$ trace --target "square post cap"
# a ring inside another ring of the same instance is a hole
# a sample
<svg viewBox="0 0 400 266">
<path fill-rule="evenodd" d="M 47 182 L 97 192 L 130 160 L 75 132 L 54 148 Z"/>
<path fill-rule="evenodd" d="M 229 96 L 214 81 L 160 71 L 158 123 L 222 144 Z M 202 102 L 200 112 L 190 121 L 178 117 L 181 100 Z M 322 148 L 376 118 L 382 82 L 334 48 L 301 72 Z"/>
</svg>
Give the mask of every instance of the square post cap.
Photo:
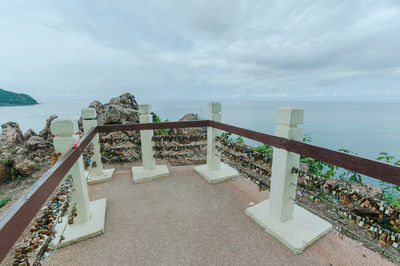
<svg viewBox="0 0 400 266">
<path fill-rule="evenodd" d="M 149 104 L 139 104 L 139 113 L 142 115 L 146 115 L 150 113 L 151 111 L 151 105 Z"/>
<path fill-rule="evenodd" d="M 92 119 L 96 118 L 96 110 L 93 108 L 86 108 L 81 110 L 82 119 Z"/>
<path fill-rule="evenodd" d="M 276 120 L 278 124 L 285 125 L 292 125 L 303 124 L 304 114 L 304 109 L 300 108 L 292 107 L 279 107 L 277 110 L 276 116 Z"/>
<path fill-rule="evenodd" d="M 50 129 L 52 134 L 55 135 L 73 135 L 77 133 L 78 129 L 78 124 L 76 120 L 77 119 L 61 118 L 56 118 L 51 122 Z"/>
<path fill-rule="evenodd" d="M 208 112 L 211 113 L 217 113 L 221 112 L 221 103 L 219 102 L 212 102 L 208 103 Z"/>
</svg>

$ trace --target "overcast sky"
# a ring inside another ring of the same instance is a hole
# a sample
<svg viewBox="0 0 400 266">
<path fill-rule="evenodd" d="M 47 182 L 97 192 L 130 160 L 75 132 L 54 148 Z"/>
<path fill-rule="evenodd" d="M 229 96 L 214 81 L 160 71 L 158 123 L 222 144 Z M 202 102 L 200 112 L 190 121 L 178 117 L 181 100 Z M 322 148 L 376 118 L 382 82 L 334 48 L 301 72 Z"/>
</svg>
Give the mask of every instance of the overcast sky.
<svg viewBox="0 0 400 266">
<path fill-rule="evenodd" d="M 155 98 L 162 99 L 234 100 L 307 99 L 400 99 L 400 1 L 368 1 L 364 0 L 340 1 L 285 1 L 230 0 L 190 1 L 186 0 L 108 1 L 95 0 L 33 1 L 1 0 L 0 8 L 0 88 L 21 92 L 29 93 L 42 102 L 51 97 L 71 97 L 107 98 L 129 91 L 142 101 L 151 101 Z"/>
</svg>

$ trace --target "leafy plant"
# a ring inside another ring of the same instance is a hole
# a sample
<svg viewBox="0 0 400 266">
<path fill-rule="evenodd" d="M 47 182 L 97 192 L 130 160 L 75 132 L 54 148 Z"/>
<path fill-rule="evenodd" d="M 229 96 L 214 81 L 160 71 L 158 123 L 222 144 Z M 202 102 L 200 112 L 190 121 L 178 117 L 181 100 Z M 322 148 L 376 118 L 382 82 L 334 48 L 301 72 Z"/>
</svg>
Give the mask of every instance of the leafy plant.
<svg viewBox="0 0 400 266">
<path fill-rule="evenodd" d="M 303 163 L 307 163 L 309 167 L 309 172 L 312 174 L 321 176 L 326 178 L 330 178 L 335 176 L 336 175 L 336 171 L 338 168 L 337 166 L 317 160 L 301 155 L 300 158 L 300 162 Z M 305 143 L 311 143 L 312 141 L 312 137 L 308 134 L 304 134 L 302 141 Z"/>
<path fill-rule="evenodd" d="M 386 203 L 390 205 L 391 204 L 397 207 L 400 207 L 400 186 L 388 183 L 383 181 L 379 181 L 380 185 L 384 190 L 382 197 L 382 198 Z M 378 157 L 377 158 L 378 161 L 382 161 L 388 163 L 392 163 L 393 160 L 395 160 L 395 157 L 388 154 L 388 153 L 384 152 L 380 152 Z M 394 165 L 399 166 L 400 166 L 400 160 L 393 162 Z"/>
<path fill-rule="evenodd" d="M 244 143 L 244 140 L 242 136 L 238 136 L 236 139 L 236 142 L 239 143 Z"/>
<path fill-rule="evenodd" d="M 224 132 L 222 133 L 221 134 L 221 138 L 226 139 L 224 140 L 232 141 L 231 135 L 233 134 L 229 132 Z"/>
<path fill-rule="evenodd" d="M 169 134 L 170 130 L 171 129 L 157 129 L 159 130 L 154 130 L 154 134 L 156 135 Z M 161 119 L 159 116 L 154 116 L 153 118 L 153 122 L 157 123 L 158 122 L 169 122 L 169 120 L 167 119 L 163 121 Z"/>
<path fill-rule="evenodd" d="M 206 120 L 198 114 L 196 114 L 198 113 L 194 114 L 195 118 L 195 120 Z"/>
<path fill-rule="evenodd" d="M 263 145 L 258 146 L 254 149 L 258 152 L 266 155 L 272 156 L 273 151 L 273 147 L 267 144 L 265 144 Z"/>
<path fill-rule="evenodd" d="M 312 136 L 311 138 L 310 134 L 304 134 L 302 140 L 302 142 L 307 143 L 311 143 L 312 141 Z"/>
<path fill-rule="evenodd" d="M 5 197 L 0 200 L 0 208 L 6 205 L 12 198 L 11 196 L 7 196 L 9 197 Z"/>
</svg>

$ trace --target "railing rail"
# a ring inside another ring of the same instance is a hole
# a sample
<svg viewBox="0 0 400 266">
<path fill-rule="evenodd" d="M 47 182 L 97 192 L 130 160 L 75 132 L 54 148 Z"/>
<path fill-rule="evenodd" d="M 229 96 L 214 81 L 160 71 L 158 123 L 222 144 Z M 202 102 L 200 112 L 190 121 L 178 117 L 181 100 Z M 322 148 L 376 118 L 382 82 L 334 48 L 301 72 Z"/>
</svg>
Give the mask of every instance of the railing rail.
<svg viewBox="0 0 400 266">
<path fill-rule="evenodd" d="M 171 122 L 97 126 L 89 131 L 82 139 L 78 146 L 72 149 L 33 185 L 0 217 L 0 261 L 2 261 L 26 227 L 35 216 L 38 211 L 84 151 L 96 134 L 117 131 L 147 130 L 158 129 L 205 127 L 212 127 L 229 132 L 266 144 L 328 163 L 394 184 L 400 185 L 400 167 L 381 162 L 376 161 L 308 144 L 262 133 L 210 120 L 201 120 L 197 121 Z"/>
<path fill-rule="evenodd" d="M 354 155 L 317 146 L 297 141 L 287 139 L 241 128 L 213 121 L 209 121 L 209 126 L 217 128 L 226 131 L 254 140 L 282 149 L 302 155 L 331 164 L 381 180 L 397 185 L 400 185 L 400 167 L 386 163 L 368 159 Z"/>
</svg>

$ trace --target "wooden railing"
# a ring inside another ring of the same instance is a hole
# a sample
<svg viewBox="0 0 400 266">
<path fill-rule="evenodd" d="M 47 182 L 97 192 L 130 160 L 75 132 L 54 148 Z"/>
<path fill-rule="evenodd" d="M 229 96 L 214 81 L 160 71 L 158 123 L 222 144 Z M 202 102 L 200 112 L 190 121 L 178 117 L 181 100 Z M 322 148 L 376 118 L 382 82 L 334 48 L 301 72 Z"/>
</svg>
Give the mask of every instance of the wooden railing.
<svg viewBox="0 0 400 266">
<path fill-rule="evenodd" d="M 200 121 L 172 122 L 139 124 L 111 125 L 97 126 L 84 136 L 77 147 L 72 149 L 32 186 L 25 192 L 23 196 L 14 203 L 0 218 L 0 261 L 2 261 L 17 240 L 48 198 L 78 159 L 97 133 L 119 131 L 167 129 L 203 127 L 212 127 L 225 131 L 282 149 L 309 157 L 381 180 L 400 186 L 400 167 L 381 162 L 368 159 L 349 154 L 328 149 L 284 138 L 266 134 L 209 120 L 201 120 Z"/>
</svg>

